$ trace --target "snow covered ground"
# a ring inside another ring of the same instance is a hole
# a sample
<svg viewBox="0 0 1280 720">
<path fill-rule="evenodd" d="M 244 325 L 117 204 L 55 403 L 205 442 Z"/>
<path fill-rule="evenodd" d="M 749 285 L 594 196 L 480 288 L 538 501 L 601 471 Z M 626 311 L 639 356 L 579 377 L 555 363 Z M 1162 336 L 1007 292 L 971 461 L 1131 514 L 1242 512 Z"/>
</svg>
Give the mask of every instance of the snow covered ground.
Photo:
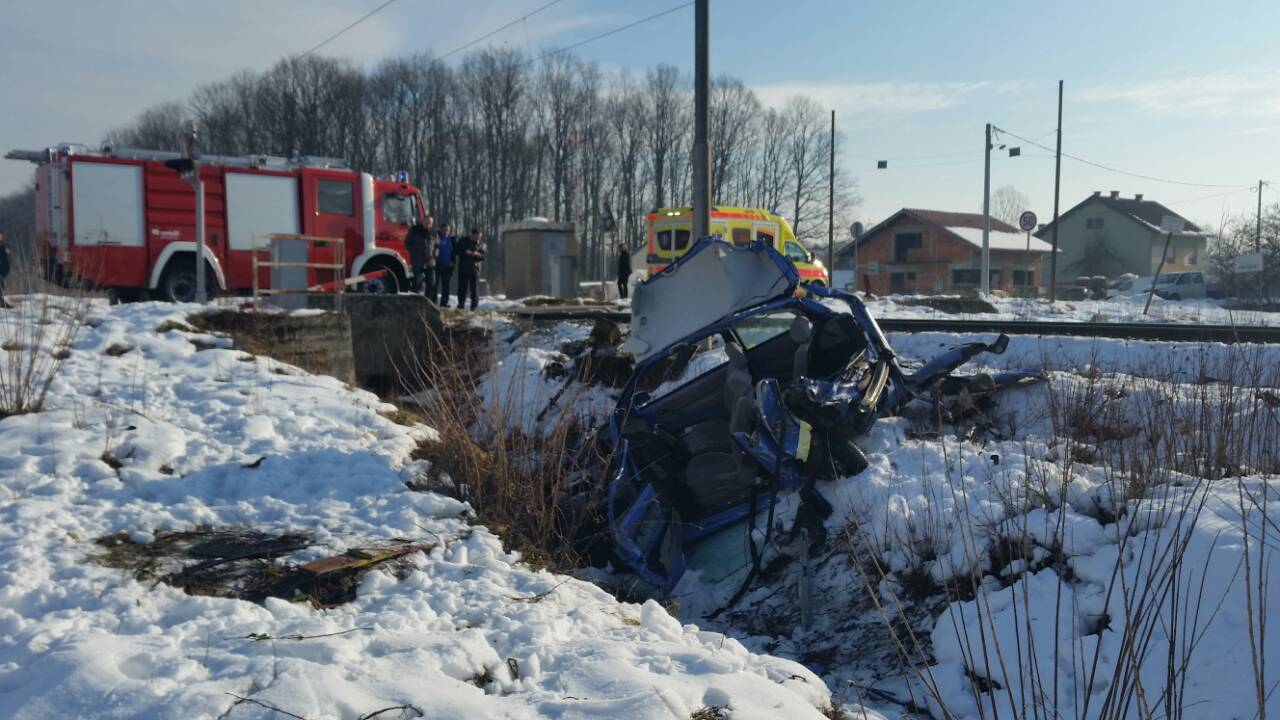
<svg viewBox="0 0 1280 720">
<path fill-rule="evenodd" d="M 469 523 L 467 506 L 446 497 L 405 487 L 426 469 L 409 455 L 430 429 L 398 426 L 380 413 L 390 409 L 368 393 L 227 347 L 227 341 L 174 329 L 156 332 L 166 321 L 181 322 L 192 307 L 143 304 L 92 308 L 92 323 L 76 341 L 42 412 L 0 419 L 0 715 L 9 718 L 283 718 L 273 707 L 307 718 L 352 718 L 401 705 L 383 717 L 466 718 L 687 718 L 704 707 L 729 706 L 733 718 L 819 718 L 830 697 L 822 679 L 795 662 L 749 652 L 738 640 L 678 622 L 659 603 L 625 604 L 589 583 L 529 568 L 503 551 L 498 537 Z M 93 539 L 121 532 L 137 543 L 151 543 L 163 532 L 232 526 L 309 535 L 309 547 L 275 560 L 280 564 L 312 561 L 358 547 L 409 541 L 435 545 L 429 552 L 413 554 L 401 578 L 375 569 L 364 576 L 353 601 L 326 610 L 271 597 L 263 603 L 190 595 L 164 583 L 145 583 L 93 561 L 102 551 Z"/>
<path fill-rule="evenodd" d="M 1171 667 L 1178 679 L 1170 703 L 1201 717 L 1253 717 L 1257 709 L 1254 660 L 1280 652 L 1270 604 L 1276 465 L 1243 467 L 1239 476 L 1205 483 L 1181 459 L 1157 468 L 1161 483 L 1138 489 L 1118 462 L 1148 441 L 1174 459 L 1195 456 L 1252 419 L 1253 436 L 1222 449 L 1240 458 L 1277 457 L 1280 412 L 1234 382 L 1274 389 L 1280 348 L 1016 336 L 1002 356 L 983 356 L 975 370 L 1047 368 L 1053 382 L 1013 392 L 999 407 L 996 436 L 930 438 L 918 416 L 882 421 L 868 440 L 869 470 L 818 487 L 835 507 L 824 552 L 805 563 L 785 537 L 796 510 L 794 497 L 778 502 L 772 571 L 732 609 L 708 620 L 740 586 L 746 568 L 707 561 L 687 574 L 672 595 L 674 618 L 656 602 L 622 604 L 593 584 L 523 567 L 453 499 L 404 487 L 427 469 L 409 455 L 429 429 L 395 425 L 372 395 L 225 347 L 198 351 L 192 340 L 226 346 L 226 340 L 156 327 L 185 317 L 189 306 L 95 306 L 93 323 L 76 344 L 44 412 L 0 420 L 0 707 L 15 717 L 218 717 L 242 696 L 309 718 L 352 718 L 387 707 L 412 704 L 430 717 L 548 717 L 687 718 L 703 707 L 729 704 L 732 718 L 817 717 L 834 700 L 854 719 L 859 701 L 891 718 L 911 706 L 939 717 L 1029 717 L 1049 705 L 1066 717 L 1161 715 Z M 352 602 L 325 610 L 273 598 L 263 604 L 196 596 L 95 564 L 92 539 L 120 531 L 143 543 L 166 531 L 231 525 L 310 534 L 313 545 L 276 562 L 306 562 L 358 547 L 407 541 L 435 543 L 400 577 L 370 571 Z M 546 375 L 565 342 L 585 338 L 587 325 L 570 322 L 526 332 L 483 313 L 474 319 L 495 329 L 499 365 L 481 391 L 513 405 L 529 430 L 563 383 Z M 908 363 L 970 338 L 941 332 L 890 336 Z M 615 391 L 592 386 L 562 396 L 560 410 L 592 415 L 608 411 Z M 1090 409 L 1102 429 L 1072 437 L 1071 403 Z M 933 312 L 883 299 L 871 305 L 878 315 Z M 687 379 L 724 361 L 722 350 L 696 356 Z M 746 532 L 723 537 L 720 555 L 743 557 Z M 1058 303 L 1063 319 L 1090 319 L 1086 303 Z M 280 717 L 246 701 L 225 717 Z M 1280 712 L 1271 670 L 1261 688 L 1269 711 Z M 254 633 L 328 637 L 256 643 Z M 800 611 L 802 586 L 812 599 L 813 619 L 805 628 Z M 1002 316 L 1042 311 L 997 299 Z M 1136 434 L 1109 441 L 1098 432 L 1131 426 Z M 1124 318 L 1109 301 L 1097 305 L 1112 321 Z"/>
</svg>

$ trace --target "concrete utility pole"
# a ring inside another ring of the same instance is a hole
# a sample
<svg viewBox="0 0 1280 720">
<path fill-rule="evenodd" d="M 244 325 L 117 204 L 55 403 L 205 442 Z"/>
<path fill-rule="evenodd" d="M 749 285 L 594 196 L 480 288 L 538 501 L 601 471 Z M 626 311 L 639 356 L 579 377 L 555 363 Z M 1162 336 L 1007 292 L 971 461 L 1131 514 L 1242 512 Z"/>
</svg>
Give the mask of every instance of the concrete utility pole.
<svg viewBox="0 0 1280 720">
<path fill-rule="evenodd" d="M 1264 180 L 1259 180 L 1258 187 L 1257 217 L 1256 221 L 1255 242 L 1255 253 L 1261 254 L 1261 235 L 1262 213 L 1262 196 L 1264 184 Z M 1259 302 L 1263 298 L 1264 284 L 1263 278 L 1265 269 L 1258 272 L 1258 292 Z"/>
<path fill-rule="evenodd" d="M 196 233 L 196 284 L 195 299 L 196 303 L 203 304 L 208 301 L 206 282 L 206 271 L 205 194 L 202 180 L 200 176 L 200 166 L 198 160 L 194 167 L 191 183 L 195 193 Z"/>
<path fill-rule="evenodd" d="M 693 150 L 693 209 L 692 225 L 695 241 L 710 235 L 710 206 L 711 182 L 709 162 L 710 152 L 708 137 L 709 63 L 709 0 L 695 0 L 695 120 Z"/>
<path fill-rule="evenodd" d="M 829 185 L 829 233 L 827 259 L 827 269 L 830 279 L 834 279 L 834 183 L 835 161 L 835 111 L 831 110 L 830 148 Z"/>
<path fill-rule="evenodd" d="M 991 140 L 992 126 L 988 122 L 985 128 L 984 155 L 985 159 L 984 164 L 983 213 L 981 266 L 981 281 L 980 286 L 982 295 L 986 296 L 990 294 L 989 236 L 990 232 L 990 192 Z"/>
<path fill-rule="evenodd" d="M 1058 251 L 1059 199 L 1061 159 L 1062 153 L 1062 118 L 1063 96 L 1063 81 L 1060 79 L 1058 90 L 1058 115 L 1056 149 L 1054 200 L 1052 235 L 1051 242 L 1052 247 L 1050 262 L 1050 304 L 1056 300 L 1056 271 Z"/>
</svg>

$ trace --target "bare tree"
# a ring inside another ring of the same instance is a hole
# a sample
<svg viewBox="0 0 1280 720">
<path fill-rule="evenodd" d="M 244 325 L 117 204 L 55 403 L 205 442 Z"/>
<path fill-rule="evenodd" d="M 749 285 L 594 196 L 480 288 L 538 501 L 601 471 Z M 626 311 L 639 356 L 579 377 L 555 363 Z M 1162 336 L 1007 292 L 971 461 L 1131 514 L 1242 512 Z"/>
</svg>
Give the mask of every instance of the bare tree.
<svg viewBox="0 0 1280 720">
<path fill-rule="evenodd" d="M 990 213 L 992 217 L 1010 225 L 1017 226 L 1018 217 L 1025 211 L 1029 209 L 1030 202 L 1026 195 L 1022 193 L 1012 186 L 1007 185 L 998 188 L 991 193 L 990 204 Z"/>
</svg>

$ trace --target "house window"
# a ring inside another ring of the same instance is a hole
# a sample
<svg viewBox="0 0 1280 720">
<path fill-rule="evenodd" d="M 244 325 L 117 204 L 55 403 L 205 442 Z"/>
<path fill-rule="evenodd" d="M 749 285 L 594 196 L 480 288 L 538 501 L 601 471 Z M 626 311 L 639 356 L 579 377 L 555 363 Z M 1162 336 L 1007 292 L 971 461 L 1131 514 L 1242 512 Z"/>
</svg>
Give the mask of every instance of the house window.
<svg viewBox="0 0 1280 720">
<path fill-rule="evenodd" d="M 354 215 L 353 203 L 354 188 L 352 182 L 336 180 L 321 179 L 317 180 L 317 212 L 333 214 Z"/>
<path fill-rule="evenodd" d="M 890 275 L 891 293 L 903 293 L 908 291 L 908 284 L 914 287 L 916 276 L 916 272 L 895 272 Z"/>
<path fill-rule="evenodd" d="M 1104 219 L 1100 217 L 1086 218 L 1086 229 L 1095 230 L 1099 230 L 1103 228 L 1104 224 Z"/>
<path fill-rule="evenodd" d="M 1012 270 L 1013 285 L 1019 287 L 1029 287 L 1035 285 L 1035 271 Z"/>
<path fill-rule="evenodd" d="M 980 269 L 956 269 L 952 271 L 952 282 L 953 286 L 962 286 L 975 287 L 979 284 L 980 278 Z"/>
<path fill-rule="evenodd" d="M 990 286 L 995 287 L 1000 287 L 1002 282 L 1002 270 L 990 270 Z"/>
<path fill-rule="evenodd" d="M 903 233 L 894 236 L 894 262 L 899 263 L 909 262 L 908 257 L 909 250 L 922 247 L 922 233 Z"/>
<path fill-rule="evenodd" d="M 1187 251 L 1186 260 L 1186 265 L 1194 265 L 1198 264 L 1198 248 L 1193 247 Z"/>
</svg>

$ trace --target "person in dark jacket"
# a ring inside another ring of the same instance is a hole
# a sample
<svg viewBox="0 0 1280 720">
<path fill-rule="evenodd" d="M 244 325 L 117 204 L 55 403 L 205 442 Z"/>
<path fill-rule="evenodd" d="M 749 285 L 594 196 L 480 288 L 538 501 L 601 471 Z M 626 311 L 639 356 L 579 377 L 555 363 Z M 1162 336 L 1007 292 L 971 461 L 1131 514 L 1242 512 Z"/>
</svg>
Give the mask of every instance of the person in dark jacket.
<svg viewBox="0 0 1280 720">
<path fill-rule="evenodd" d="M 11 270 L 11 264 L 9 252 L 2 232 L 0 232 L 0 308 L 8 309 L 13 307 L 5 300 L 3 289 L 4 283 Z"/>
<path fill-rule="evenodd" d="M 457 296 L 459 309 L 463 307 L 466 297 L 469 293 L 471 300 L 470 308 L 476 310 L 478 303 L 478 281 L 479 267 L 485 256 L 482 232 L 477 228 L 472 228 L 469 237 L 458 240 L 455 244 L 453 250 L 457 262 L 459 283 Z"/>
<path fill-rule="evenodd" d="M 446 223 L 441 226 L 440 235 L 438 241 L 438 251 L 436 263 L 436 276 L 439 292 L 439 303 L 441 307 L 449 308 L 450 279 L 454 269 L 454 256 L 453 251 L 455 240 L 452 234 L 452 228 L 450 224 Z"/>
<path fill-rule="evenodd" d="M 620 298 L 624 299 L 628 298 L 628 289 L 629 279 L 632 272 L 630 251 L 625 243 L 619 243 L 618 248 L 617 271 L 617 282 Z"/>
<path fill-rule="evenodd" d="M 408 231 L 405 240 L 406 251 L 408 255 L 412 274 L 411 286 L 412 292 L 421 292 L 424 288 L 424 278 L 426 274 L 427 239 L 427 229 L 419 222 L 415 222 Z"/>
</svg>

